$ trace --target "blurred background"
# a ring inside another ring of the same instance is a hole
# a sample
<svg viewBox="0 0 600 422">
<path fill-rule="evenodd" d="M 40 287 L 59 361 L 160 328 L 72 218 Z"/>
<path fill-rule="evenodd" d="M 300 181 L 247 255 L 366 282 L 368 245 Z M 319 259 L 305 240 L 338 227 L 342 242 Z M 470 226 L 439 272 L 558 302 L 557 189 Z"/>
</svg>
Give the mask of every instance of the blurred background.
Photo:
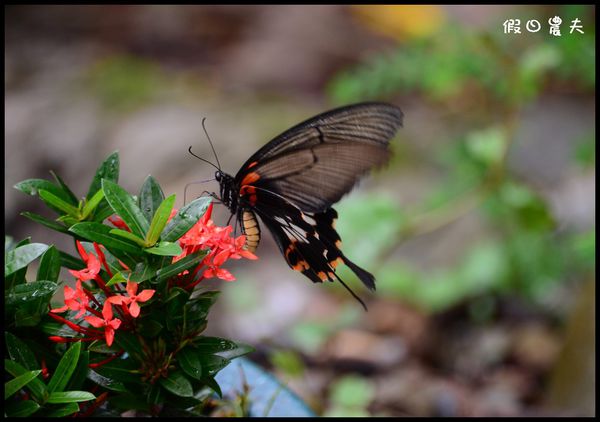
<svg viewBox="0 0 600 422">
<path fill-rule="evenodd" d="M 319 415 L 513 416 L 518 415 L 595 415 L 595 7 L 585 6 L 14 6 L 5 8 L 5 234 L 72 250 L 72 242 L 18 215 L 26 210 L 51 217 L 38 201 L 11 188 L 24 178 L 51 178 L 48 170 L 54 170 L 82 197 L 100 162 L 117 149 L 121 160 L 120 184 L 135 194 L 149 173 L 158 180 L 167 196 L 175 192 L 181 207 L 185 183 L 213 177 L 214 169 L 189 155 L 186 148 L 209 160 L 214 159 L 200 124 L 203 116 L 224 170 L 231 174 L 259 147 L 292 125 L 335 106 L 369 100 L 383 100 L 400 106 L 406 121 L 393 143 L 394 157 L 389 166 L 368 177 L 336 206 L 345 255 L 377 276 L 377 293 L 366 292 L 347 270 L 340 273 L 369 305 L 367 314 L 339 284 L 315 285 L 288 267 L 266 230 L 258 251 L 259 261 L 237 261 L 229 268 L 237 278 L 236 282 L 208 281 L 205 287 L 223 291 L 206 332 L 252 344 L 257 350 L 250 358 L 274 373 Z M 519 18 L 521 34 L 505 34 L 503 22 Z M 218 191 L 216 182 L 190 187 L 189 199 L 205 190 Z M 561 37 L 549 34 L 548 18 L 561 17 Z M 215 206 L 214 221 L 224 226 L 229 212 Z M 530 32 L 525 24 L 533 18 L 541 23 L 540 32 Z M 577 18 L 583 32 L 569 29 Z"/>
</svg>

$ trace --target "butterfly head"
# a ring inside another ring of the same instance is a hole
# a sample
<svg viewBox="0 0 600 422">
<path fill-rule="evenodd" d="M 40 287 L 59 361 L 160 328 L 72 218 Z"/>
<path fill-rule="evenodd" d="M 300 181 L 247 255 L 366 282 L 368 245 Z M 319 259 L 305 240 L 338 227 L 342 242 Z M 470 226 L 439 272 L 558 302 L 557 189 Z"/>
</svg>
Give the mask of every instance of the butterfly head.
<svg viewBox="0 0 600 422">
<path fill-rule="evenodd" d="M 234 214 L 237 210 L 238 202 L 238 198 L 235 191 L 235 185 L 233 177 L 225 173 L 220 170 L 215 171 L 215 180 L 219 183 L 220 187 L 220 199 Z"/>
</svg>

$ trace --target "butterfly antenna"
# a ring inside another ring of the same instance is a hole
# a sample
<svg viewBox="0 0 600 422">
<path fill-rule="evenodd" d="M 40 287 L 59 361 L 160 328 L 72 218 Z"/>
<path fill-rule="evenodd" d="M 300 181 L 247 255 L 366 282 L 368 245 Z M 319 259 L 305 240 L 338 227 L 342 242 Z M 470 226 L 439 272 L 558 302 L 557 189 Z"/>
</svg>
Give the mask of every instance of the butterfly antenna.
<svg viewBox="0 0 600 422">
<path fill-rule="evenodd" d="M 186 204 L 186 193 L 189 186 L 195 184 L 200 184 L 205 183 L 216 180 L 215 178 L 213 178 L 209 179 L 200 181 L 195 181 L 187 183 L 184 188 L 184 204 Z"/>
<path fill-rule="evenodd" d="M 205 124 L 206 117 L 202 119 L 202 126 L 210 145 L 217 162 L 218 167 L 219 171 L 221 169 L 219 160 L 212 142 L 208 134 Z"/>
<path fill-rule="evenodd" d="M 350 289 L 348 285 L 346 285 L 340 277 L 336 274 L 335 275 L 338 280 L 351 295 L 360 303 L 366 312 L 368 312 L 368 309 L 366 305 L 361 298 L 357 295 Z"/>
</svg>

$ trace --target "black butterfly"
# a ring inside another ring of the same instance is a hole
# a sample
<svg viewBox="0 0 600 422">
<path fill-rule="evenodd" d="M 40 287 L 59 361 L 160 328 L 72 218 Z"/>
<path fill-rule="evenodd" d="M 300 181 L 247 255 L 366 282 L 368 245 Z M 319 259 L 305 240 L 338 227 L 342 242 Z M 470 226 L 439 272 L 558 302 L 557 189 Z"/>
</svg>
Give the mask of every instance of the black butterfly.
<svg viewBox="0 0 600 422">
<path fill-rule="evenodd" d="M 315 282 L 333 281 L 337 279 L 366 309 L 365 305 L 336 274 L 336 267 L 341 263 L 346 264 L 370 290 L 375 290 L 375 276 L 350 261 L 342 252 L 340 237 L 335 229 L 336 211 L 330 207 L 351 190 L 361 177 L 373 168 L 385 164 L 390 157 L 389 143 L 402 123 L 403 114 L 399 108 L 388 104 L 371 102 L 355 104 L 331 110 L 300 123 L 271 140 L 248 159 L 234 177 L 222 172 L 219 165 L 214 178 L 220 183 L 220 199 L 237 218 L 246 239 L 246 248 L 253 252 L 259 244 L 261 234 L 257 214 L 272 234 L 289 266 Z"/>
</svg>

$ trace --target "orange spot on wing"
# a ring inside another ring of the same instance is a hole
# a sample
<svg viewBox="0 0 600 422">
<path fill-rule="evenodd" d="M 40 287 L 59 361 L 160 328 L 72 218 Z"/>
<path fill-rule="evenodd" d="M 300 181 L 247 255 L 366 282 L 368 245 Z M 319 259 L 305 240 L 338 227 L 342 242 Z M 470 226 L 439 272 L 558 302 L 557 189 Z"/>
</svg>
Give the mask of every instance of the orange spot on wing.
<svg viewBox="0 0 600 422">
<path fill-rule="evenodd" d="M 247 166 L 247 169 L 249 169 L 253 167 L 258 164 L 258 161 L 255 161 L 251 163 Z"/>
<path fill-rule="evenodd" d="M 256 189 L 254 186 L 250 185 L 245 185 L 241 187 L 240 191 L 240 195 L 245 196 L 243 195 L 250 194 L 254 194 L 256 193 Z"/>
<path fill-rule="evenodd" d="M 241 182 L 241 185 L 247 185 L 251 184 L 256 181 L 260 179 L 260 175 L 258 173 L 254 172 L 250 172 L 245 176 Z"/>
<path fill-rule="evenodd" d="M 328 279 L 328 277 L 326 273 L 322 271 L 318 273 L 317 272 L 317 276 L 323 281 L 329 280 Z"/>
<path fill-rule="evenodd" d="M 339 264 L 343 262 L 341 257 L 338 257 L 336 260 L 332 261 L 329 263 L 331 267 L 335 269 Z"/>
<path fill-rule="evenodd" d="M 309 266 L 307 262 L 303 260 L 300 260 L 296 265 L 292 266 L 292 269 L 296 271 L 301 271 L 310 269 L 309 268 Z"/>
</svg>

